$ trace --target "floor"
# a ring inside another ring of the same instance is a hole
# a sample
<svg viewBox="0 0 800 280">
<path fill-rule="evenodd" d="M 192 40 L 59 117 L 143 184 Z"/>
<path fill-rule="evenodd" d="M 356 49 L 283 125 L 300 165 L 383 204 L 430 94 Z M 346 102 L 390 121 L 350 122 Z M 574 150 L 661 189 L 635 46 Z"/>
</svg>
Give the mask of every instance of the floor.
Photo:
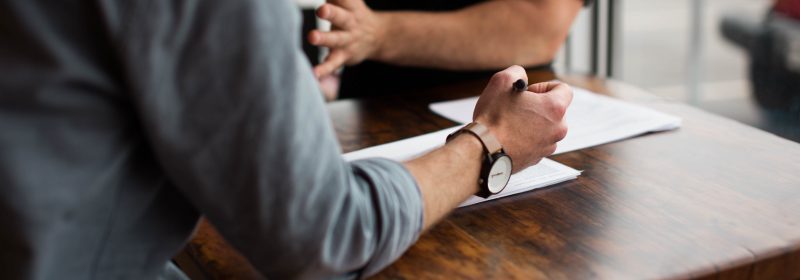
<svg viewBox="0 0 800 280">
<path fill-rule="evenodd" d="M 617 78 L 644 88 L 656 94 L 681 102 L 686 102 L 710 112 L 724 116 L 800 143 L 800 113 L 775 112 L 762 109 L 752 100 L 747 73 L 747 57 L 744 52 L 726 41 L 719 32 L 719 20 L 723 14 L 732 13 L 748 17 L 762 17 L 771 1 L 761 0 L 685 0 L 673 1 L 651 0 L 621 0 L 622 27 L 621 50 L 622 58 Z M 690 61 L 690 18 L 693 1 L 704 1 L 702 26 L 701 30 L 703 45 L 699 61 Z M 689 75 L 697 64 L 700 68 L 699 83 L 696 88 L 686 82 L 692 79 Z M 696 89 L 696 98 L 692 98 L 692 87 Z"/>
</svg>

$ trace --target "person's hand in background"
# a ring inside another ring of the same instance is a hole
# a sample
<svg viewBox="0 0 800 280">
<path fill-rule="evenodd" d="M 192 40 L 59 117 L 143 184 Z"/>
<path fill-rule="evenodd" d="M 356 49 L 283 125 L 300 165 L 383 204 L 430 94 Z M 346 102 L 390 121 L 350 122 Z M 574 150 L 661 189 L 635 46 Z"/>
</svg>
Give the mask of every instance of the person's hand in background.
<svg viewBox="0 0 800 280">
<path fill-rule="evenodd" d="M 325 32 L 318 30 L 314 30 L 308 34 L 308 41 L 315 46 L 328 47 L 330 51 L 328 55 L 321 64 L 315 66 L 314 73 L 319 78 L 329 75 L 342 66 L 356 64 L 372 56 L 380 47 L 384 33 L 381 20 L 362 0 L 329 0 L 317 9 L 317 17 L 331 22 L 331 31 Z"/>
<path fill-rule="evenodd" d="M 340 83 L 340 75 L 333 73 L 335 74 L 326 75 L 318 78 L 318 81 L 320 89 L 326 102 L 328 102 L 336 100 Z"/>
<path fill-rule="evenodd" d="M 494 75 L 489 82 L 480 97 L 474 111 L 473 120 L 487 126 L 499 141 L 507 154 L 511 157 L 514 163 L 512 172 L 516 172 L 537 163 L 544 157 L 551 155 L 556 149 L 556 143 L 566 136 L 567 128 L 564 116 L 572 98 L 572 90 L 567 84 L 556 82 L 547 82 L 530 85 L 528 91 L 517 92 L 512 89 L 512 84 L 519 79 L 528 80 L 525 71 L 521 66 L 512 66 Z"/>
</svg>

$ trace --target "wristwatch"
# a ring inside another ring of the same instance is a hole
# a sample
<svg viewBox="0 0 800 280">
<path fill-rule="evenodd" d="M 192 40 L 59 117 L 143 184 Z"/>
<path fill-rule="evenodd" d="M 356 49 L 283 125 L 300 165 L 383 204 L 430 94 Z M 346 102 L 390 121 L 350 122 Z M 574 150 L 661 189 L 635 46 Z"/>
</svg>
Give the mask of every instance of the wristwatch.
<svg viewBox="0 0 800 280">
<path fill-rule="evenodd" d="M 447 136 L 447 142 L 462 133 L 468 133 L 477 137 L 482 144 L 485 155 L 482 164 L 480 176 L 478 182 L 480 189 L 475 195 L 485 198 L 500 192 L 505 188 L 509 181 L 512 169 L 512 162 L 510 157 L 505 153 L 497 139 L 492 135 L 487 127 L 477 122 L 473 122 Z"/>
</svg>

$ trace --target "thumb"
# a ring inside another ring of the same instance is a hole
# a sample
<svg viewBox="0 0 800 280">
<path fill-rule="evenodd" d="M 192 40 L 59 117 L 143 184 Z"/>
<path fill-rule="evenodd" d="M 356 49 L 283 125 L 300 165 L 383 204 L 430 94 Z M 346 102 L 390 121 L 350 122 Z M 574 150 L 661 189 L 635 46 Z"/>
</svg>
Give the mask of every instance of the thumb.
<svg viewBox="0 0 800 280">
<path fill-rule="evenodd" d="M 545 82 L 542 82 L 534 84 L 528 86 L 528 90 L 534 93 L 546 93 L 551 91 L 558 86 L 562 84 L 561 82 L 557 81 L 549 81 Z"/>
</svg>

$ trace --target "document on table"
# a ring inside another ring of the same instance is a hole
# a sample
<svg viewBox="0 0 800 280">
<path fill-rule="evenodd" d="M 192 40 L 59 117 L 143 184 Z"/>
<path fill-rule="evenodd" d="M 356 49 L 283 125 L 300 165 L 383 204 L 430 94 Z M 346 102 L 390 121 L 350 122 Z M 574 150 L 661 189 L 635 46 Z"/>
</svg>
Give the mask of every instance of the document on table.
<svg viewBox="0 0 800 280">
<path fill-rule="evenodd" d="M 555 154 L 563 153 L 621 140 L 646 133 L 670 130 L 680 127 L 682 119 L 646 107 L 630 103 L 594 93 L 582 88 L 573 87 L 573 100 L 565 116 L 568 128 L 568 135 L 559 143 Z M 435 103 L 429 105 L 432 111 L 454 121 L 461 123 L 468 123 L 472 121 L 473 110 L 477 101 L 478 97 L 473 97 L 459 100 Z"/>
<path fill-rule="evenodd" d="M 681 119 L 649 108 L 600 95 L 581 88 L 573 87 L 573 100 L 565 116 L 569 131 L 565 139 L 559 142 L 556 154 L 577 150 L 620 140 L 646 133 L 676 129 L 681 126 Z M 512 175 L 508 186 L 499 194 L 486 199 L 473 196 L 460 206 L 466 206 L 555 184 L 576 178 L 581 172 L 546 158 L 538 164 Z M 462 126 L 458 126 L 439 131 L 349 153 L 344 155 L 347 160 L 353 160 L 370 157 L 384 157 L 400 161 L 414 158 L 444 144 L 445 136 Z M 465 123 L 471 122 L 473 110 L 478 98 L 474 97 L 458 100 L 430 104 L 431 110 L 456 122 Z"/>
<path fill-rule="evenodd" d="M 538 164 L 522 170 L 511 176 L 509 183 L 502 192 L 486 199 L 474 195 L 459 206 L 462 207 L 524 192 L 577 178 L 580 172 L 574 169 L 544 157 Z M 344 159 L 353 160 L 372 157 L 382 157 L 402 161 L 414 158 L 443 145 L 447 135 L 460 127 L 458 126 L 431 133 L 381 145 L 371 147 L 345 154 Z"/>
</svg>

